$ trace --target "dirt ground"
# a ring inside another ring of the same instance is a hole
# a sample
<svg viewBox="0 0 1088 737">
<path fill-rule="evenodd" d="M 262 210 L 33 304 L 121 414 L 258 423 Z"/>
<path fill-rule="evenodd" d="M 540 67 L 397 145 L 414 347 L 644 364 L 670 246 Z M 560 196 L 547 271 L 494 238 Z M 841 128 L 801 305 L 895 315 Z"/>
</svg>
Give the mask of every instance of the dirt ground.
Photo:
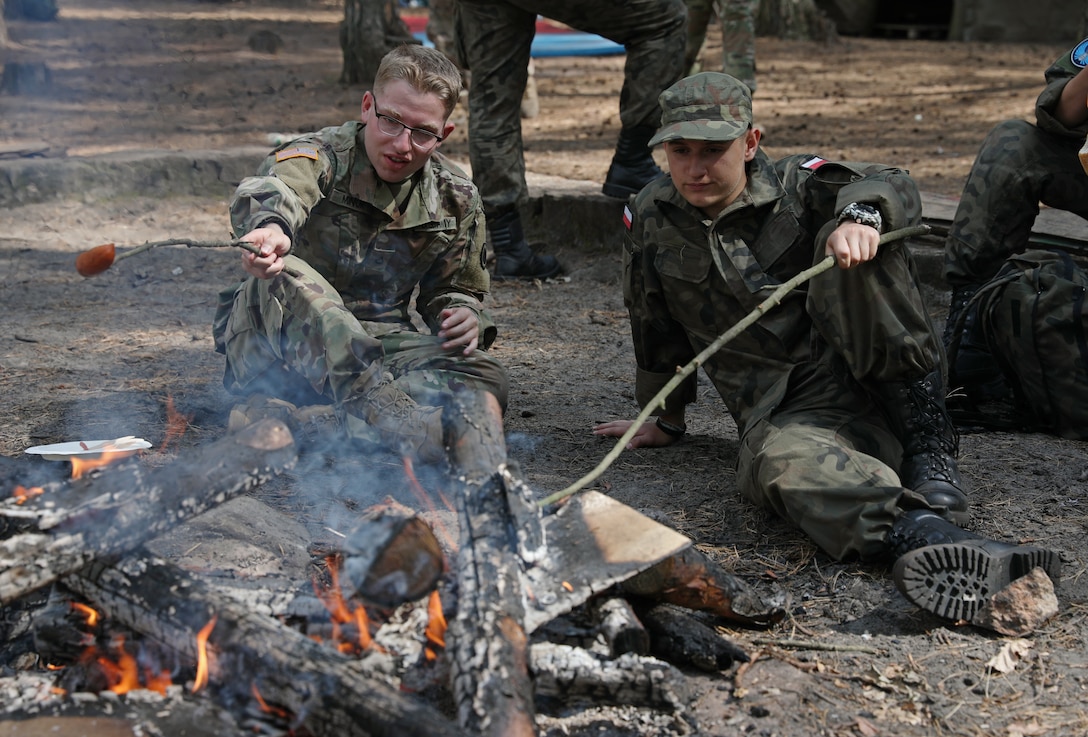
<svg viewBox="0 0 1088 737">
<path fill-rule="evenodd" d="M 692 671 L 691 731 L 703 735 L 1082 735 L 1088 732 L 1086 610 L 1088 448 L 1083 443 L 1030 434 L 964 433 L 960 465 L 972 488 L 973 528 L 986 535 L 1045 544 L 1062 552 L 1061 613 L 1018 642 L 971 626 L 954 626 L 917 611 L 897 594 L 886 570 L 828 559 L 785 523 L 755 509 L 738 495 L 734 481 L 736 431 L 710 386 L 703 381 L 684 442 L 668 449 L 623 453 L 595 486 L 625 503 L 663 516 L 708 554 L 754 586 L 784 589 L 791 599 L 787 621 L 767 633 L 723 624 L 722 631 L 747 651 L 754 663 L 713 675 Z M 25 448 L 45 443 L 136 435 L 162 446 L 168 401 L 190 420 L 187 434 L 166 452 L 170 458 L 223 435 L 232 400 L 219 385 L 222 367 L 208 333 L 217 291 L 240 275 L 234 254 L 210 249 L 160 249 L 86 280 L 73 271 L 74 254 L 97 243 L 134 244 L 171 237 L 220 238 L 228 229 L 222 197 L 49 202 L 0 212 L 0 346 L 0 455 L 29 474 L 48 475 L 61 465 L 25 458 Z M 0 97 L 0 144 L 43 141 L 76 157 L 139 149 L 223 149 L 267 144 L 272 136 L 338 123 L 355 115 L 363 89 L 339 86 L 338 2 L 240 2 L 62 0 L 60 17 L 52 23 L 10 22 L 10 35 L 51 67 L 52 94 Z M 759 38 L 756 109 L 770 154 L 811 151 L 830 157 L 898 163 L 910 169 L 925 191 L 956 197 L 984 133 L 1003 117 L 1029 117 L 1046 65 L 1064 50 L 1061 45 L 996 45 L 886 39 L 846 39 L 829 46 Z M 514 386 L 506 422 L 510 452 L 540 496 L 564 488 L 597 465 L 613 445 L 589 434 L 594 422 L 635 415 L 634 369 L 614 254 L 566 251 L 552 243 L 567 267 L 567 278 L 543 284 L 496 284 L 489 305 L 501 329 L 494 353 L 508 366 Z M 537 59 L 541 115 L 524 122 L 527 166 L 535 173 L 602 181 L 617 132 L 623 57 Z M 394 467 L 368 467 L 352 457 L 311 457 L 257 495 L 298 516 L 317 537 L 342 512 L 406 490 Z M 549 734 L 674 734 L 679 723 L 656 715 L 579 707 L 543 724 Z M 447 154 L 467 161 L 465 110 L 458 108 Z M 273 30 L 284 42 L 275 55 L 250 50 L 246 40 L 258 30 Z M 713 29 L 703 60 L 710 67 L 719 54 Z M 1005 669 L 991 659 L 1009 650 L 1019 653 Z"/>
</svg>

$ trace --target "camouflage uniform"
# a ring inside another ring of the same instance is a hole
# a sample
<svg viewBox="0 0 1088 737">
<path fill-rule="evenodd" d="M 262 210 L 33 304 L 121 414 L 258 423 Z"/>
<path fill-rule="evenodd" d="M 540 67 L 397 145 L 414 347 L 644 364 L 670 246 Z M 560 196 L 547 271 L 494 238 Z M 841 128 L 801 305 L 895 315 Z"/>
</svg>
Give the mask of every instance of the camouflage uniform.
<svg viewBox="0 0 1088 737">
<path fill-rule="evenodd" d="M 292 253 L 285 258 L 286 272 L 271 279 L 249 278 L 221 293 L 213 331 L 217 351 L 226 354 L 225 386 L 234 393 L 264 392 L 308 404 L 320 401 L 341 404 L 386 378 L 421 404 L 442 405 L 441 397 L 465 387 L 492 392 L 505 408 L 508 386 L 504 368 L 483 350 L 464 357 L 460 349 L 442 350 L 440 338 L 417 331 L 408 310 L 414 290 L 419 287 L 414 306 L 431 332 L 437 332 L 440 313 L 447 308 L 466 306 L 480 317 L 480 348 L 489 347 L 497 331 L 480 303 L 489 290 L 489 275 L 482 265 L 483 225 L 478 192 L 462 172 L 436 152 L 417 175 L 398 185 L 379 180 L 363 149 L 363 125 L 358 121 L 324 129 L 284 144 L 265 160 L 256 176 L 242 180 L 230 204 L 233 231 L 239 236 L 265 224 L 278 223 L 292 239 Z"/>
<path fill-rule="evenodd" d="M 741 439 L 738 482 L 743 494 L 796 524 L 833 557 L 874 557 L 886 552 L 885 540 L 899 510 L 926 506 L 922 496 L 902 487 L 897 473 L 903 448 L 871 394 L 881 383 L 913 381 L 941 368 L 942 350 L 920 293 L 908 249 L 902 242 L 883 245 L 876 259 L 851 269 L 833 268 L 800 287 L 706 362 L 703 367 L 736 421 Z M 667 177 L 650 184 L 633 200 L 625 243 L 624 292 L 631 319 L 637 368 L 636 397 L 643 407 L 693 357 L 762 302 L 770 290 L 824 257 L 824 245 L 839 213 L 851 201 L 879 206 L 886 230 L 919 222 L 922 202 L 913 181 L 902 170 L 876 165 L 831 163 L 810 155 L 794 155 L 773 163 L 760 149 L 748 167 L 749 184 L 743 194 L 712 221 L 684 200 Z M 694 374 L 671 394 L 661 414 L 676 414 L 696 398 Z"/>
<path fill-rule="evenodd" d="M 626 47 L 625 79 L 619 102 L 621 124 L 626 128 L 641 126 L 657 127 L 660 116 L 657 101 L 658 94 L 682 75 L 685 12 L 682 0 L 561 0 L 557 2 L 458 0 L 456 26 L 462 64 L 471 70 L 472 81 L 469 93 L 470 131 L 469 140 L 472 171 L 488 215 L 523 204 L 527 196 L 520 112 L 538 13 L 583 31 L 597 34 Z"/>
<path fill-rule="evenodd" d="M 685 73 L 696 73 L 695 67 L 704 42 L 709 21 L 712 14 L 716 14 L 721 24 L 723 58 L 721 71 L 743 81 L 753 93 L 756 89 L 755 36 L 756 15 L 759 0 L 685 0 L 688 15 L 685 54 Z"/>
<path fill-rule="evenodd" d="M 1045 71 L 1046 86 L 1036 101 L 1036 125 L 1020 120 L 1005 121 L 994 128 L 984 141 L 966 182 L 946 243 L 945 275 L 952 286 L 983 284 L 993 276 L 1008 257 L 1025 249 L 1041 202 L 1051 207 L 1066 210 L 1088 218 L 1088 179 L 1077 155 L 1088 133 L 1088 122 L 1075 129 L 1068 129 L 1054 118 L 1053 114 L 1066 83 L 1088 63 L 1088 43 L 1087 39 L 1057 60 Z"/>
</svg>

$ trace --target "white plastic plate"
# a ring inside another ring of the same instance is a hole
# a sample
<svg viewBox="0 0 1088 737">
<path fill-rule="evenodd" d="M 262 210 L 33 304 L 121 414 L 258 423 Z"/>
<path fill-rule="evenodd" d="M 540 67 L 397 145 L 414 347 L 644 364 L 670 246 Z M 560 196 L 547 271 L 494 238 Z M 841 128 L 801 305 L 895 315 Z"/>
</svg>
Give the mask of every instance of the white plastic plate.
<svg viewBox="0 0 1088 737">
<path fill-rule="evenodd" d="M 75 456 L 97 456 L 105 452 L 114 452 L 130 454 L 152 447 L 151 443 L 143 439 L 132 436 L 126 436 L 110 440 L 98 440 L 76 441 L 32 447 L 25 450 L 25 453 L 39 455 L 45 460 L 58 461 L 68 460 Z"/>
</svg>

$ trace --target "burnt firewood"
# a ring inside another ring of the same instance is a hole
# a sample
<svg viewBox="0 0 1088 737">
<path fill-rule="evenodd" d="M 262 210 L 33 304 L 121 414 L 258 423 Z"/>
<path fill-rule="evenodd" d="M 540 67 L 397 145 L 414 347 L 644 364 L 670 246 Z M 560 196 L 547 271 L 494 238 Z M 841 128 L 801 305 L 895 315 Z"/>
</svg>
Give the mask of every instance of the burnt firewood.
<svg viewBox="0 0 1088 737">
<path fill-rule="evenodd" d="M 345 596 L 353 596 L 382 607 L 394 608 L 403 603 L 420 599 L 434 590 L 446 567 L 442 549 L 430 526 L 409 508 L 390 499 L 366 510 L 361 520 L 343 541 L 340 552 L 342 580 Z"/>
<path fill-rule="evenodd" d="M 747 662 L 751 659 L 744 650 L 695 617 L 688 611 L 670 604 L 658 604 L 641 611 L 641 618 L 651 635 L 651 652 L 657 657 L 679 666 L 692 666 L 704 671 L 715 672 L 729 669 L 737 662 Z"/>
<path fill-rule="evenodd" d="M 617 597 L 608 597 L 594 603 L 593 609 L 598 621 L 598 632 L 607 644 L 613 657 L 628 653 L 644 655 L 650 651 L 650 636 L 629 602 L 625 599 Z"/>
<path fill-rule="evenodd" d="M 7 604 L 80 568 L 100 557 L 123 554 L 196 515 L 248 491 L 293 465 L 296 459 L 295 444 L 285 424 L 275 420 L 263 420 L 160 468 L 149 468 L 131 462 L 77 480 L 49 495 L 40 494 L 17 506 L 8 502 L 0 504 L 0 515 L 18 518 L 24 530 L 0 542 L 0 604 Z"/>
<path fill-rule="evenodd" d="M 621 591 L 690 609 L 708 611 L 729 620 L 752 626 L 771 626 L 781 621 L 785 615 L 785 594 L 777 591 L 763 596 L 741 579 L 727 572 L 692 546 L 621 584 Z"/>
<path fill-rule="evenodd" d="M 255 691 L 266 701 L 290 712 L 301 726 L 317 735 L 423 737 L 462 735 L 462 731 L 430 706 L 403 693 L 379 675 L 367 673 L 365 662 L 352 659 L 219 593 L 179 567 L 139 551 L 113 565 L 100 560 L 65 578 L 62 582 L 116 622 L 174 649 L 191 663 L 197 662 L 197 633 L 215 620 L 207 640 L 211 665 L 211 690 L 226 704 L 247 703 Z"/>
<path fill-rule="evenodd" d="M 460 404 L 443 412 L 449 427 L 448 436 L 456 439 L 450 453 L 462 489 L 457 502 L 460 524 L 459 554 L 455 567 L 459 605 L 447 632 L 447 653 L 451 659 L 453 690 L 460 725 L 471 733 L 509 737 L 525 737 L 536 734 L 533 688 L 528 669 L 529 656 L 522 583 L 523 566 L 520 551 L 533 548 L 538 543 L 539 513 L 509 472 L 501 426 L 494 424 L 481 397 L 465 397 Z"/>
<path fill-rule="evenodd" d="M 655 658 L 629 653 L 613 659 L 579 648 L 551 643 L 533 644 L 531 652 L 531 661 L 538 697 L 551 698 L 567 704 L 575 700 L 587 700 L 614 705 L 632 705 L 651 708 L 661 711 L 684 714 L 693 699 L 692 688 L 687 678 L 671 664 Z"/>
</svg>

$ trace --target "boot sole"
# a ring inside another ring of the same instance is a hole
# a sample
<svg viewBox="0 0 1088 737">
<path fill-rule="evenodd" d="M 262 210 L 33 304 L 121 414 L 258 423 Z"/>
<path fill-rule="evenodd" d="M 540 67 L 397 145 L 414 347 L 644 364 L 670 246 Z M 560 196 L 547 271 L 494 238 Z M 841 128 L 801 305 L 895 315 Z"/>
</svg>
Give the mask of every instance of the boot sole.
<svg viewBox="0 0 1088 737">
<path fill-rule="evenodd" d="M 995 553 L 976 546 L 960 543 L 949 543 L 928 546 L 911 551 L 897 559 L 893 568 L 893 579 L 899 591 L 912 603 L 924 610 L 953 621 L 973 619 L 981 606 L 999 591 L 1037 567 L 1043 568 L 1056 585 L 1060 572 L 1060 561 L 1054 552 L 1031 546 L 1014 546 Z"/>
</svg>

